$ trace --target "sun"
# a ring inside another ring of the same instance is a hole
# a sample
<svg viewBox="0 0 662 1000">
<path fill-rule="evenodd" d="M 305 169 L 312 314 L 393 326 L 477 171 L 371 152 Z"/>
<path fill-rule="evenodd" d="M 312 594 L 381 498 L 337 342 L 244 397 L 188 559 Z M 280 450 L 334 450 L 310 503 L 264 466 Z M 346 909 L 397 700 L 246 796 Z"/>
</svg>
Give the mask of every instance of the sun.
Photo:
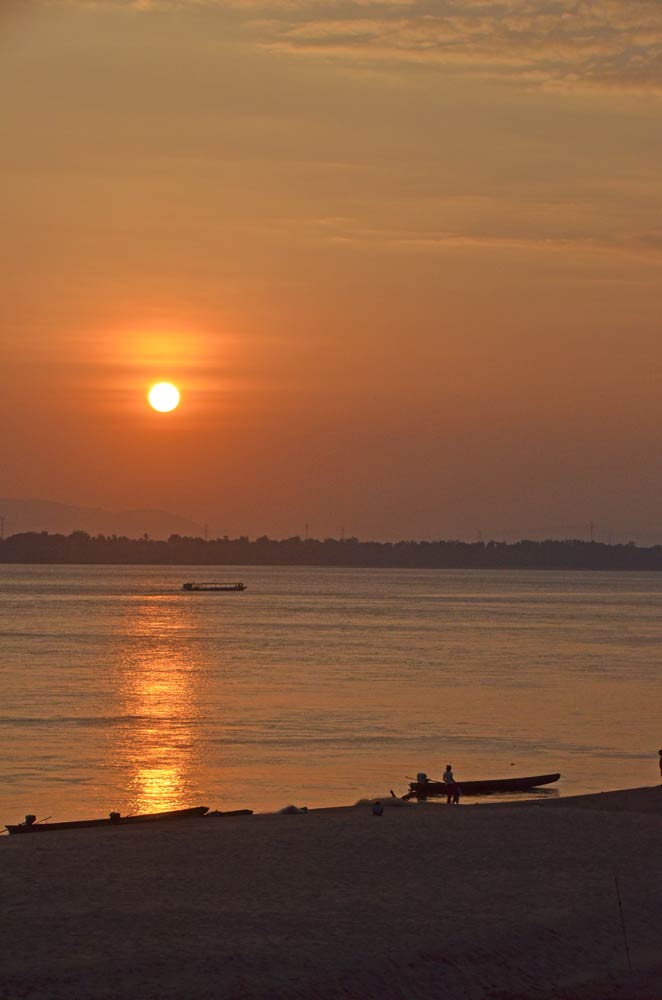
<svg viewBox="0 0 662 1000">
<path fill-rule="evenodd" d="M 175 409 L 179 405 L 180 399 L 180 393 L 176 386 L 170 383 L 162 382 L 152 386 L 149 391 L 148 396 L 148 400 L 152 408 L 160 412 L 169 412 Z"/>
</svg>

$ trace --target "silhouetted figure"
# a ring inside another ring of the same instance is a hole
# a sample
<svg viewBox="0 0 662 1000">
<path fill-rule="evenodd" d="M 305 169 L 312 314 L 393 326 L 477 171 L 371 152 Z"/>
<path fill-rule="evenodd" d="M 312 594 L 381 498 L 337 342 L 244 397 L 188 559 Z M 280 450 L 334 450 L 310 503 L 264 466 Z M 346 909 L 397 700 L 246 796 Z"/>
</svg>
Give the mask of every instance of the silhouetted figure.
<svg viewBox="0 0 662 1000">
<path fill-rule="evenodd" d="M 451 764 L 447 764 L 446 769 L 442 777 L 443 782 L 446 786 L 447 804 L 459 804 L 459 790 L 454 778 Z"/>
<path fill-rule="evenodd" d="M 383 807 L 382 802 L 378 801 L 372 804 L 372 814 L 376 816 L 381 816 L 383 813 Z"/>
</svg>

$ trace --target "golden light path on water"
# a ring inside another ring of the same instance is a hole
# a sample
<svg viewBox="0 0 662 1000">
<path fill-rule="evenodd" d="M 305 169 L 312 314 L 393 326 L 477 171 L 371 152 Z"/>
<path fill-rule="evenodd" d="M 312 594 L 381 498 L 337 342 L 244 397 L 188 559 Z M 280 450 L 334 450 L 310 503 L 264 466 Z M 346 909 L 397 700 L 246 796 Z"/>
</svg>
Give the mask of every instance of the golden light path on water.
<svg viewBox="0 0 662 1000">
<path fill-rule="evenodd" d="M 168 599 L 156 596 L 129 606 L 126 625 L 127 647 L 121 663 L 119 699 L 122 713 L 132 720 L 113 748 L 114 766 L 126 772 L 129 812 L 151 812 L 188 805 L 186 798 L 200 764 L 196 750 L 195 731 L 200 717 L 200 670 L 191 658 L 189 646 L 181 641 L 188 631 L 185 613 L 176 609 Z"/>
<path fill-rule="evenodd" d="M 64 820 L 197 805 L 226 809 L 274 810 L 292 802 L 309 806 L 345 805 L 373 793 L 405 792 L 409 776 L 422 769 L 435 778 L 450 761 L 456 774 L 469 779 L 561 772 L 558 795 L 577 794 L 659 782 L 659 647 L 662 640 L 662 580 L 658 574 L 332 570 L 279 567 L 241 567 L 248 591 L 242 596 L 184 595 L 182 567 L 5 566 L 0 604 L 0 664 L 2 668 L 0 820 L 32 813 Z M 199 569 L 200 579 L 215 579 L 218 569 Z"/>
</svg>

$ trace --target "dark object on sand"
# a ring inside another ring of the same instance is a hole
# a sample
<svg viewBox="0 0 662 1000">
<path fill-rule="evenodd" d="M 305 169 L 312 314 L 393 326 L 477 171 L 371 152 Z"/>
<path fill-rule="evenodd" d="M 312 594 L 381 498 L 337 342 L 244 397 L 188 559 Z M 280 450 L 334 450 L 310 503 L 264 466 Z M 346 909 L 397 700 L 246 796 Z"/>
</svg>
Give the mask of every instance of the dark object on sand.
<svg viewBox="0 0 662 1000">
<path fill-rule="evenodd" d="M 182 590 L 189 592 L 241 592 L 246 589 L 246 585 L 242 582 L 228 583 L 222 583 L 204 582 L 202 583 L 188 582 L 183 584 Z"/>
<path fill-rule="evenodd" d="M 496 792 L 507 792 L 524 791 L 558 781 L 561 773 L 555 773 L 530 777 L 497 779 L 491 779 L 480 781 L 461 781 L 462 795 L 484 795 Z M 409 791 L 403 798 L 407 800 L 413 798 L 422 798 L 442 796 L 447 796 L 448 786 L 446 782 L 429 780 L 423 783 L 419 782 L 410 782 Z"/>
<path fill-rule="evenodd" d="M 207 813 L 207 818 L 226 817 L 236 816 L 253 815 L 253 810 L 249 809 L 240 809 L 236 810 L 227 811 L 215 810 Z"/>
<path fill-rule="evenodd" d="M 209 811 L 207 806 L 197 806 L 181 809 L 148 814 L 141 814 L 130 816 L 123 816 L 119 813 L 113 812 L 106 818 L 49 823 L 42 823 L 36 822 L 34 816 L 28 815 L 25 822 L 13 825 L 7 825 L 6 828 L 10 834 L 19 834 L 45 832 L 60 830 L 94 827 L 102 827 L 171 820 L 205 815 Z"/>
</svg>

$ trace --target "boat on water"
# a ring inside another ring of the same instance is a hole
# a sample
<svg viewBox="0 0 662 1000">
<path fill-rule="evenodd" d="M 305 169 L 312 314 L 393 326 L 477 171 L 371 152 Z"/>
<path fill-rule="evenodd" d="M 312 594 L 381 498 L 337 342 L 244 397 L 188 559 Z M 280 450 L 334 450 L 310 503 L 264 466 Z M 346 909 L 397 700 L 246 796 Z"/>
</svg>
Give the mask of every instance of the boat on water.
<svg viewBox="0 0 662 1000">
<path fill-rule="evenodd" d="M 66 821 L 62 822 L 38 822 L 34 816 L 28 814 L 24 822 L 5 826 L 10 834 L 28 834 L 70 829 L 114 826 L 188 818 L 197 816 L 204 817 L 210 808 L 206 806 L 197 806 L 182 809 L 159 812 L 155 813 L 124 816 L 117 812 L 111 812 L 108 818 Z"/>
<path fill-rule="evenodd" d="M 189 592 L 240 592 L 246 590 L 246 585 L 242 582 L 226 583 L 204 582 L 200 583 L 192 582 L 187 582 L 183 584 L 182 590 Z"/>
<path fill-rule="evenodd" d="M 559 780 L 560 772 L 542 775 L 525 777 L 468 781 L 463 780 L 456 782 L 461 791 L 462 795 L 485 795 L 497 792 L 515 792 L 528 790 L 553 783 Z M 442 781 L 429 780 L 410 782 L 409 791 L 403 798 L 405 799 L 444 796 L 448 795 L 448 785 Z"/>
</svg>

